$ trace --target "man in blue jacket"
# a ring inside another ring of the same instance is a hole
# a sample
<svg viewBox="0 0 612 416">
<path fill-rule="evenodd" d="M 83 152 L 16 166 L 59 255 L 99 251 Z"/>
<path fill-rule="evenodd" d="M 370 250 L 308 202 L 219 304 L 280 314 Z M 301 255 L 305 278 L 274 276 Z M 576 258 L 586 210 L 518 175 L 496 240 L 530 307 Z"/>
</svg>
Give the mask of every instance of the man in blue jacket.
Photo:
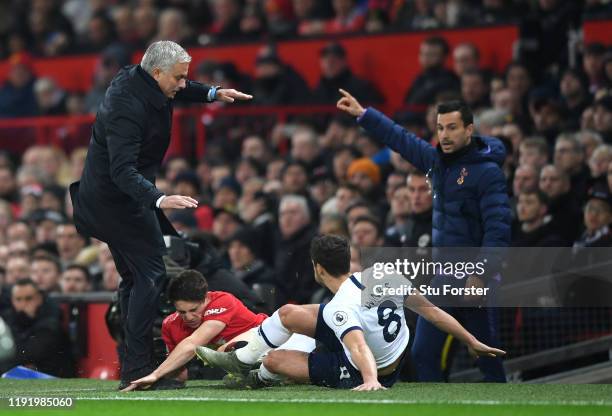
<svg viewBox="0 0 612 416">
<path fill-rule="evenodd" d="M 500 250 L 510 245 L 511 214 L 504 175 L 501 169 L 505 156 L 505 150 L 502 142 L 494 138 L 474 135 L 473 115 L 465 103 L 456 100 L 438 105 L 437 130 L 439 144 L 436 148 L 403 128 L 373 108 L 364 109 L 354 97 L 344 90 L 339 90 L 343 96 L 337 103 L 338 108 L 356 117 L 358 122 L 370 135 L 397 152 L 404 158 L 430 177 L 433 194 L 433 228 L 432 233 L 433 247 L 481 247 L 479 255 L 481 261 L 486 260 L 486 275 L 480 276 L 472 275 L 462 280 L 454 280 L 453 285 L 463 285 L 467 288 L 494 288 L 499 282 Z M 442 381 L 443 377 L 440 361 L 447 336 L 425 320 L 419 318 L 412 353 L 420 381 Z M 447 311 L 456 317 L 477 337 L 489 345 L 498 346 L 496 311 L 493 307 L 461 307 L 455 302 Z M 478 358 L 478 364 L 485 377 L 486 382 L 505 382 L 505 374 L 500 358 Z M 436 276 L 432 282 L 432 287 L 438 285 L 449 276 Z M 473 304 L 479 300 L 473 297 L 465 299 L 466 304 Z"/>
</svg>

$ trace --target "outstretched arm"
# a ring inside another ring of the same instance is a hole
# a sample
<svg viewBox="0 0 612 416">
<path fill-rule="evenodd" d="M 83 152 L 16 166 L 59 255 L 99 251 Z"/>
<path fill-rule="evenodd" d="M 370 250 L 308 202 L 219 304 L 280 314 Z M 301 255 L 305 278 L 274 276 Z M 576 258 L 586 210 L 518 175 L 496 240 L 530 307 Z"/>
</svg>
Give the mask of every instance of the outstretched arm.
<svg viewBox="0 0 612 416">
<path fill-rule="evenodd" d="M 121 391 L 130 391 L 142 386 L 150 385 L 166 375 L 182 367 L 194 357 L 194 352 L 196 347 L 206 345 L 220 333 L 225 328 L 226 324 L 219 321 L 211 320 L 205 322 L 192 334 L 188 337 L 182 340 L 172 351 L 163 363 L 149 375 L 134 381 L 126 388 Z"/>
<path fill-rule="evenodd" d="M 199 102 L 208 102 L 219 101 L 231 103 L 237 100 L 248 100 L 252 99 L 252 96 L 233 89 L 225 89 L 218 87 L 212 87 L 189 79 L 186 83 L 186 87 L 178 92 L 174 98 L 180 101 Z"/>
<path fill-rule="evenodd" d="M 347 91 L 340 89 L 342 96 L 337 103 L 337 108 L 353 116 L 358 117 L 358 123 L 362 127 L 375 139 L 397 152 L 406 160 L 414 165 L 425 174 L 433 167 L 434 161 L 437 157 L 435 148 L 426 141 L 421 139 L 401 126 L 397 124 L 380 112 L 372 108 L 364 109 L 358 101 Z"/>
<path fill-rule="evenodd" d="M 434 305 L 422 295 L 415 293 L 407 297 L 404 303 L 406 307 L 417 313 L 441 330 L 450 334 L 459 340 L 466 344 L 471 354 L 475 356 L 479 356 L 496 357 L 506 355 L 505 351 L 491 347 L 481 342 L 477 339 L 469 332 L 453 317 L 441 309 Z"/>
</svg>

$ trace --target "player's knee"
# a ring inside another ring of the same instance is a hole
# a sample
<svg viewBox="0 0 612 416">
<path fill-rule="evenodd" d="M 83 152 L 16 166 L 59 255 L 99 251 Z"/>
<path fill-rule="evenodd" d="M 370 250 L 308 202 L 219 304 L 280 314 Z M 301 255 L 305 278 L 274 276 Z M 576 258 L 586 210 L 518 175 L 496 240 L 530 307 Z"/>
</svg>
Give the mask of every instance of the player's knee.
<svg viewBox="0 0 612 416">
<path fill-rule="evenodd" d="M 287 329 L 291 329 L 292 323 L 296 316 L 299 312 L 300 306 L 296 305 L 287 304 L 279 308 L 278 312 L 281 322 Z"/>
<path fill-rule="evenodd" d="M 268 353 L 264 358 L 262 362 L 263 364 L 269 371 L 274 373 L 278 371 L 282 362 L 282 358 L 283 354 L 282 351 L 273 350 Z"/>
</svg>

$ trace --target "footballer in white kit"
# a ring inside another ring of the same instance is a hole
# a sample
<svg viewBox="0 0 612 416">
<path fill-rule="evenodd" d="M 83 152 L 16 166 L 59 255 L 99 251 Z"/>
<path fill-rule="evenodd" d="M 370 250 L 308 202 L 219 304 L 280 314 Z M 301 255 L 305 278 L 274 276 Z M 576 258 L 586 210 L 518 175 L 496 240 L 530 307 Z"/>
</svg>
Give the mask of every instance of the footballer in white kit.
<svg viewBox="0 0 612 416">
<path fill-rule="evenodd" d="M 441 329 L 467 344 L 474 355 L 493 356 L 505 355 L 504 351 L 490 347 L 480 342 L 447 313 L 436 307 L 420 294 L 412 294 L 405 299 L 381 298 L 363 286 L 361 273 L 350 274 L 350 245 L 346 239 L 338 236 L 326 235 L 312 239 L 310 253 L 317 281 L 335 294 L 330 303 L 318 305 L 285 305 L 260 324 L 257 332 L 245 347 L 229 352 L 219 352 L 203 347 L 196 347 L 196 355 L 206 364 L 222 368 L 229 373 L 224 380 L 230 387 L 257 388 L 275 385 L 284 380 L 337 388 L 351 388 L 358 391 L 377 390 L 392 386 L 398 379 L 403 360 L 407 355 L 409 332 L 405 322 L 402 304 L 418 313 Z M 294 332 L 314 338 L 321 347 L 309 353 L 300 351 L 276 349 L 290 338 Z M 405 279 L 400 275 L 393 278 Z M 256 368 L 261 360 L 261 367 Z"/>
</svg>

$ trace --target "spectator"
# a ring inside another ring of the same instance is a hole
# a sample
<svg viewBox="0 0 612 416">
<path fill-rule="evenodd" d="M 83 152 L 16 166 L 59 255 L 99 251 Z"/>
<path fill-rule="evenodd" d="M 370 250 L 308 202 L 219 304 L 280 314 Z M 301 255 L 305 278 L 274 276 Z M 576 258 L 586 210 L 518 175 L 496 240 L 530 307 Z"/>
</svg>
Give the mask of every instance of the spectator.
<svg viewBox="0 0 612 416">
<path fill-rule="evenodd" d="M 311 101 L 311 94 L 307 84 L 300 74 L 294 70 L 291 66 L 283 63 L 275 53 L 259 54 L 256 60 L 255 66 L 253 92 L 253 104 L 273 105 L 294 104 L 305 103 Z"/>
<path fill-rule="evenodd" d="M 61 272 L 61 266 L 58 259 L 48 256 L 39 256 L 32 259 L 30 273 L 32 281 L 35 282 L 39 289 L 45 293 L 60 292 L 61 290 L 60 284 Z"/>
<path fill-rule="evenodd" d="M 588 90 L 588 82 L 582 73 L 574 69 L 566 69 L 563 74 L 560 81 L 560 90 L 567 118 L 566 124 L 568 129 L 577 130 L 580 125 L 580 116 L 585 109 L 590 105 L 591 99 Z"/>
<path fill-rule="evenodd" d="M 60 279 L 61 291 L 63 293 L 84 293 L 91 290 L 91 279 L 89 271 L 85 266 L 74 264 L 67 267 L 62 274 Z"/>
<path fill-rule="evenodd" d="M 376 217 L 375 213 L 372 208 L 364 199 L 358 199 L 353 201 L 346 207 L 345 214 L 347 224 L 349 231 L 351 231 L 357 219 L 363 217 L 370 217 L 374 218 Z"/>
<path fill-rule="evenodd" d="M 574 197 L 583 202 L 587 194 L 590 176 L 585 161 L 583 150 L 575 136 L 566 134 L 562 134 L 557 139 L 555 145 L 554 164 L 570 176 L 571 184 L 571 190 Z"/>
<path fill-rule="evenodd" d="M 237 207 L 239 198 L 241 193 L 241 186 L 232 176 L 228 176 L 222 180 L 216 190 L 212 204 L 213 208 L 218 209 L 228 208 L 232 210 Z"/>
<path fill-rule="evenodd" d="M 61 324 L 60 311 L 56 305 L 50 302 L 31 279 L 19 279 L 13 287 L 11 293 L 12 310 L 7 320 L 8 324 L 12 331 L 16 347 L 16 355 L 11 363 L 5 368 L 0 371 L 5 371 L 15 365 L 23 365 L 42 372 L 58 377 L 71 377 L 75 376 L 70 344 Z"/>
<path fill-rule="evenodd" d="M 256 231 L 246 227 L 240 229 L 230 238 L 228 252 L 233 274 L 251 288 L 258 284 L 262 284 L 274 286 L 276 283 L 276 279 L 274 273 L 258 256 L 258 235 Z"/>
<path fill-rule="evenodd" d="M 310 172 L 322 164 L 317 134 L 311 127 L 298 127 L 293 133 L 291 137 L 291 157 L 293 161 L 297 161 L 303 163 Z"/>
<path fill-rule="evenodd" d="M 360 249 L 372 247 L 382 246 L 384 242 L 384 237 L 381 225 L 378 220 L 370 216 L 360 216 L 355 221 L 352 228 L 350 228 L 350 235 L 351 243 Z"/>
<path fill-rule="evenodd" d="M 505 79 L 507 87 L 517 98 L 521 104 L 525 107 L 526 101 L 533 82 L 527 66 L 520 62 L 515 61 L 507 65 L 505 72 Z"/>
<path fill-rule="evenodd" d="M 563 129 L 562 123 L 565 118 L 561 104 L 552 98 L 537 97 L 530 100 L 529 105 L 530 112 L 534 125 L 536 134 L 540 135 L 546 138 L 547 142 L 552 145 L 554 143 L 557 136 Z"/>
<path fill-rule="evenodd" d="M 365 103 L 379 103 L 383 101 L 383 98 L 373 85 L 366 81 L 359 78 L 354 75 L 348 65 L 346 49 L 338 43 L 333 42 L 327 44 L 320 52 L 320 60 L 321 76 L 317 87 L 314 92 L 314 99 L 317 103 L 326 104 L 330 104 L 335 103 L 339 95 L 338 90 L 340 89 L 355 91 L 356 96 Z"/>
<path fill-rule="evenodd" d="M 147 48 L 156 34 L 158 21 L 158 12 L 154 7 L 143 5 L 141 5 L 134 10 L 134 27 L 136 34 L 136 45 L 142 49 Z"/>
<path fill-rule="evenodd" d="M 64 216 L 57 211 L 41 209 L 33 212 L 29 219 L 29 221 L 34 225 L 36 243 L 40 244 L 50 242 L 55 242 L 57 237 L 57 226 L 65 222 Z"/>
<path fill-rule="evenodd" d="M 333 168 L 334 178 L 339 184 L 343 184 L 348 182 L 347 171 L 348 173 L 348 168 L 354 160 L 361 157 L 361 153 L 353 146 L 345 145 L 338 147 L 334 153 L 332 162 Z"/>
<path fill-rule="evenodd" d="M 39 115 L 45 116 L 60 115 L 66 114 L 66 94 L 58 87 L 53 79 L 49 78 L 39 78 L 34 84 L 34 90 L 38 106 Z"/>
<path fill-rule="evenodd" d="M 460 78 L 461 82 L 461 94 L 464 101 L 476 112 L 482 111 L 484 109 L 490 107 L 488 85 L 482 72 L 477 70 L 465 70 Z"/>
<path fill-rule="evenodd" d="M 518 166 L 514 172 L 513 185 L 513 195 L 517 198 L 521 193 L 528 192 L 532 192 L 538 189 L 539 177 L 539 173 L 538 169 L 534 166 L 530 164 L 524 164 Z"/>
<path fill-rule="evenodd" d="M 349 182 L 358 188 L 361 194 L 367 200 L 372 204 L 379 204 L 381 195 L 380 182 L 381 184 L 381 174 L 379 166 L 370 159 L 366 158 L 361 158 L 353 161 L 349 166 L 347 171 L 347 175 Z"/>
<path fill-rule="evenodd" d="M 574 249 L 575 251 L 584 247 L 610 247 L 612 244 L 612 233 L 610 229 L 610 224 L 612 221 L 612 198 L 606 187 L 594 188 L 590 193 L 589 198 L 584 210 L 584 226 L 585 230 L 581 237 L 574 242 Z"/>
<path fill-rule="evenodd" d="M 461 43 L 453 48 L 453 69 L 456 76 L 460 78 L 467 72 L 480 71 L 480 54 L 477 46 L 472 43 L 466 43 Z"/>
<path fill-rule="evenodd" d="M 189 171 L 190 167 L 189 163 L 185 157 L 179 156 L 174 156 L 168 158 L 163 166 L 165 179 L 170 182 L 174 182 L 178 175 L 186 171 Z M 190 178 L 193 176 L 189 174 Z M 200 188 L 197 185 L 196 188 Z"/>
<path fill-rule="evenodd" d="M 82 249 L 87 246 L 87 240 L 78 233 L 74 223 L 66 222 L 66 223 L 58 225 L 57 230 L 56 239 L 61 263 L 65 266 L 73 262 L 79 254 Z"/>
<path fill-rule="evenodd" d="M 580 203 L 570 191 L 571 185 L 569 175 L 564 171 L 554 165 L 547 165 L 540 171 L 539 188 L 548 198 L 548 213 L 552 215 L 552 226 L 556 228 L 556 233 L 562 236 L 564 240 L 570 242 L 574 240 L 578 234 L 580 227 L 581 208 Z"/>
<path fill-rule="evenodd" d="M 446 40 L 440 37 L 430 37 L 421 43 L 419 51 L 419 61 L 422 71 L 413 82 L 405 97 L 405 102 L 411 104 L 431 104 L 439 93 L 446 91 L 459 91 L 459 83 L 455 74 L 444 67 L 445 60 L 449 52 L 449 48 Z"/>
<path fill-rule="evenodd" d="M 270 157 L 270 150 L 264 140 L 260 136 L 252 135 L 253 136 L 248 136 L 243 140 L 241 150 L 241 158 L 249 158 L 255 160 L 260 163 L 264 165 L 269 161 Z M 257 94 L 255 94 L 254 99 L 256 98 Z"/>
<path fill-rule="evenodd" d="M 594 94 L 601 88 L 604 87 L 604 68 L 603 64 L 606 51 L 606 47 L 602 44 L 597 42 L 586 44 L 584 51 L 583 64 L 583 69 L 588 78 L 589 88 L 589 93 Z"/>
<path fill-rule="evenodd" d="M 602 137 L 607 144 L 612 144 L 612 95 L 606 95 L 595 102 L 593 120 L 594 124 L 594 128 Z"/>
<path fill-rule="evenodd" d="M 592 155 L 588 160 L 588 164 L 590 171 L 593 185 L 598 185 L 601 187 L 607 186 L 607 172 L 609 163 L 612 161 L 612 145 L 600 145 L 593 151 Z"/>
<path fill-rule="evenodd" d="M 230 239 L 238 230 L 243 223 L 237 212 L 231 208 L 219 208 L 215 209 L 215 213 L 212 230 L 214 236 L 219 239 L 224 249 L 229 245 Z"/>
<path fill-rule="evenodd" d="M 536 189 L 522 191 L 518 196 L 517 214 L 519 225 L 514 231 L 512 239 L 513 246 L 522 247 L 557 247 L 567 245 L 561 236 L 556 233 L 556 230 L 552 222 L 552 218 L 548 213 L 548 198 L 543 192 Z"/>
<path fill-rule="evenodd" d="M 416 171 L 409 174 L 405 191 L 410 208 L 410 212 L 405 218 L 404 223 L 396 225 L 396 230 L 393 234 L 391 227 L 387 231 L 387 239 L 399 242 L 402 247 L 431 247 L 432 243 L 432 211 L 433 201 L 430 187 L 424 174 L 420 172 Z M 394 195 L 394 199 L 391 205 L 394 212 L 394 203 L 397 205 L 398 191 L 404 187 L 398 189 Z"/>
<path fill-rule="evenodd" d="M 333 0 L 332 3 L 333 10 L 335 15 L 333 19 L 326 21 L 323 31 L 327 34 L 334 34 L 355 32 L 360 31 L 364 28 L 365 22 L 365 17 L 363 8 L 361 8 L 356 0 Z"/>
<path fill-rule="evenodd" d="M 276 245 L 275 272 L 281 295 L 280 303 L 295 302 L 299 304 L 309 303 L 312 295 L 318 287 L 314 279 L 312 265 L 309 258 L 309 247 L 316 230 L 311 218 L 311 215 L 306 198 L 298 195 L 286 195 L 280 200 L 279 209 L 278 239 Z"/>
<path fill-rule="evenodd" d="M 116 39 L 116 35 L 114 23 L 104 10 L 99 11 L 94 13 L 90 19 L 88 24 L 88 28 L 85 39 L 81 46 L 81 50 L 88 52 L 100 52 L 113 43 Z"/>
<path fill-rule="evenodd" d="M 13 170 L 9 167 L 0 167 L 0 198 L 5 201 L 11 203 L 16 203 L 18 198 L 18 194 L 16 184 L 15 176 Z"/>
<path fill-rule="evenodd" d="M 584 150 L 585 154 L 585 159 L 589 160 L 593 152 L 599 145 L 603 144 L 603 140 L 601 136 L 597 132 L 589 130 L 583 130 L 576 133 L 576 137 Z"/>
<path fill-rule="evenodd" d="M 30 267 L 29 258 L 21 256 L 19 257 L 9 257 L 7 261 L 4 282 L 4 284 L 8 286 L 13 285 L 19 280 L 22 279 L 29 278 L 30 274 Z"/>
<path fill-rule="evenodd" d="M 25 53 L 12 54 L 9 60 L 9 70 L 7 80 L 0 89 L 0 118 L 8 118 L 33 116 L 37 114 L 37 107 L 36 98 L 34 92 L 34 86 L 35 78 L 33 70 L 33 63 L 30 56 Z"/>
<path fill-rule="evenodd" d="M 548 145 L 544 139 L 540 137 L 531 137 L 533 138 L 528 138 L 521 142 L 519 149 L 519 165 L 529 165 L 539 170 L 548 163 L 549 155 Z"/>
<path fill-rule="evenodd" d="M 164 10 L 160 13 L 156 40 L 170 40 L 180 44 L 186 44 L 195 43 L 192 39 L 191 29 L 188 24 L 184 12 L 176 8 L 169 8 Z"/>
<path fill-rule="evenodd" d="M 214 17 L 214 20 L 209 30 L 218 40 L 226 40 L 239 38 L 243 36 L 240 26 L 241 16 L 240 3 L 236 0 L 212 0 L 212 9 Z"/>
</svg>

